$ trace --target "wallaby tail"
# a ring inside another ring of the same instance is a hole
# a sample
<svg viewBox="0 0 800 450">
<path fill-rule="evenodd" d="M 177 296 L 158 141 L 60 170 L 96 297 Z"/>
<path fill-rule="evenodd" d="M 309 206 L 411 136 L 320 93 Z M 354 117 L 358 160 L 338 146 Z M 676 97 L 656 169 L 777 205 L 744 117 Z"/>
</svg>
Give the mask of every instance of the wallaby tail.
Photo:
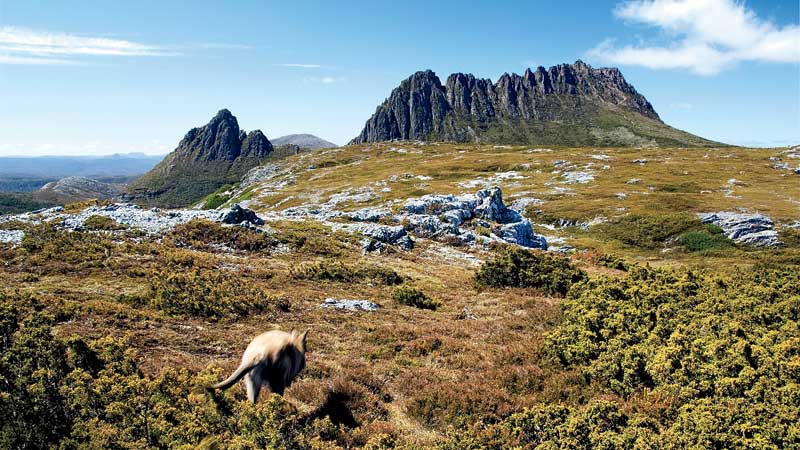
<svg viewBox="0 0 800 450">
<path fill-rule="evenodd" d="M 234 372 L 230 377 L 223 381 L 210 387 L 212 389 L 226 389 L 230 387 L 235 384 L 251 370 L 256 366 L 254 365 L 247 365 L 241 364 Z"/>
</svg>

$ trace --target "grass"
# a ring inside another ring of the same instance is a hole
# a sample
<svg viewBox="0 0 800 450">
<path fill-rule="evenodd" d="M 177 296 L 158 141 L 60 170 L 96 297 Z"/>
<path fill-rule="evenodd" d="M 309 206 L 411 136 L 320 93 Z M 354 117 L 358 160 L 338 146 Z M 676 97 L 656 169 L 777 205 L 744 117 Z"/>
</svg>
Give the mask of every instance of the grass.
<svg viewBox="0 0 800 450">
<path fill-rule="evenodd" d="M 95 447 L 196 447 L 212 434 L 220 446 L 319 448 L 530 448 L 657 447 L 658 439 L 673 439 L 676 448 L 717 446 L 727 448 L 788 435 L 794 421 L 782 399 L 791 399 L 796 327 L 796 269 L 800 262 L 800 232 L 780 227 L 782 249 L 756 249 L 720 246 L 719 230 L 696 223 L 693 212 L 745 208 L 764 212 L 780 224 L 796 220 L 796 179 L 777 176 L 766 160 L 775 150 L 563 148 L 529 153 L 530 147 L 496 148 L 492 145 L 386 143 L 303 153 L 275 162 L 280 168 L 273 187 L 254 185 L 246 193 L 259 214 L 312 201 L 324 202 L 339 192 L 372 185 L 378 198 L 349 206 L 357 208 L 429 193 L 475 192 L 457 184 L 513 168 L 526 178 L 501 182 L 506 199 L 524 195 L 545 200 L 538 208 L 548 217 L 586 220 L 601 216 L 608 218 L 607 233 L 573 227 L 548 231 L 591 251 L 568 260 L 532 253 L 510 256 L 502 249 L 457 249 L 477 259 L 457 258 L 443 244 L 419 239 L 413 250 L 362 255 L 358 237 L 336 232 L 313 221 L 271 221 L 269 234 L 197 221 L 180 227 L 162 239 L 88 232 L 65 233 L 48 226 L 33 226 L 21 248 L 0 245 L 0 283 L 19 320 L 0 320 L 0 329 L 19 327 L 15 337 L 34 332 L 49 339 L 19 340 L 14 352 L 4 351 L 0 364 L 20 351 L 37 352 L 43 372 L 23 363 L 10 366 L 27 381 L 8 398 L 82 421 L 74 439 L 94 439 Z M 255 334 L 274 329 L 310 329 L 307 368 L 282 398 L 270 398 L 251 408 L 240 385 L 213 396 L 202 388 L 234 371 L 243 350 Z M 552 162 L 562 158 L 577 166 L 594 163 L 595 184 L 566 186 L 572 193 L 555 195 Z M 319 307 L 327 297 L 370 300 L 382 306 L 377 312 L 349 312 Z M 732 173 L 742 180 L 730 198 L 722 190 Z M 333 158 L 344 162 L 306 171 L 308 166 Z M 734 438 L 724 431 L 732 426 L 749 431 Z M 42 426 L 42 439 L 64 428 Z M 655 273 L 645 265 L 678 267 Z M 613 159 L 599 162 L 592 154 L 606 154 Z M 139 435 L 137 443 L 113 441 Z M 752 411 L 760 419 L 743 422 Z M 759 394 L 774 403 L 758 403 Z M 430 180 L 402 176 L 430 175 Z M 69 424 L 58 415 L 51 422 Z"/>
</svg>

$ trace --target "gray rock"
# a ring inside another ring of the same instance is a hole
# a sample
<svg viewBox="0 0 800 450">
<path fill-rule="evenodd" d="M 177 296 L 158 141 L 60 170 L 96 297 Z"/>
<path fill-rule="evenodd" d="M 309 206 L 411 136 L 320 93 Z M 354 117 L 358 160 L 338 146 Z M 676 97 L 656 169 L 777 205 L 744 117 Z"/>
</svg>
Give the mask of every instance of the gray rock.
<svg viewBox="0 0 800 450">
<path fill-rule="evenodd" d="M 773 229 L 774 223 L 769 217 L 759 214 L 747 214 L 731 212 L 715 212 L 713 213 L 703 213 L 698 215 L 703 223 L 713 224 L 722 228 L 724 234 L 730 239 L 740 244 L 764 247 L 772 247 L 780 245 L 777 232 Z"/>
<path fill-rule="evenodd" d="M 24 232 L 20 230 L 0 230 L 0 243 L 8 243 L 17 245 L 21 243 L 24 236 Z"/>
<path fill-rule="evenodd" d="M 365 300 L 342 299 L 326 298 L 320 306 L 326 308 L 332 308 L 353 311 L 366 311 L 371 312 L 376 311 L 381 307 L 376 303 Z"/>
<path fill-rule="evenodd" d="M 228 210 L 222 212 L 219 221 L 226 224 L 241 224 L 245 222 L 258 225 L 263 225 L 264 221 L 260 218 L 257 215 L 254 211 L 246 208 L 242 208 L 239 204 L 235 204 Z"/>
<path fill-rule="evenodd" d="M 352 220 L 360 222 L 376 222 L 384 218 L 391 216 L 391 210 L 381 207 L 377 208 L 364 208 L 344 214 Z"/>
<path fill-rule="evenodd" d="M 510 223 L 519 221 L 522 219 L 519 213 L 513 210 L 507 208 L 502 199 L 502 192 L 499 187 L 481 190 L 476 195 L 479 200 L 479 204 L 474 208 L 474 216 L 500 223 Z"/>
<path fill-rule="evenodd" d="M 436 215 L 411 214 L 413 215 L 404 215 L 402 220 L 410 227 L 414 234 L 422 237 L 431 238 L 446 234 L 458 234 L 458 227 L 451 223 L 441 221 Z"/>
<path fill-rule="evenodd" d="M 513 201 L 509 207 L 511 209 L 517 212 L 521 215 L 524 215 L 526 211 L 529 206 L 538 206 L 544 204 L 544 201 L 537 198 L 528 197 L 524 198 L 521 198 Z"/>
<path fill-rule="evenodd" d="M 526 219 L 522 221 L 503 225 L 495 231 L 495 235 L 505 242 L 519 245 L 523 247 L 547 250 L 547 243 L 545 237 L 534 233 L 530 221 Z"/>
</svg>

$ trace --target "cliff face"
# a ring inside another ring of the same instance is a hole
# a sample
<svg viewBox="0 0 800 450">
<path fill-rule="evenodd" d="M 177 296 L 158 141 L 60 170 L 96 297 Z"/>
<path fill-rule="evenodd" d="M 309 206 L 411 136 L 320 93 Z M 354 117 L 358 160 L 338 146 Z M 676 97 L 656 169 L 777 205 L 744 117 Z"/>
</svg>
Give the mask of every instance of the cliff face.
<svg viewBox="0 0 800 450">
<path fill-rule="evenodd" d="M 526 70 L 524 74 L 504 74 L 495 82 L 460 73 L 450 75 L 443 86 L 438 77 L 430 70 L 418 72 L 402 82 L 366 123 L 364 129 L 351 143 L 359 143 L 396 140 L 481 141 L 511 143 L 545 143 L 571 145 L 586 143 L 602 144 L 609 136 L 620 135 L 619 128 L 647 130 L 636 143 L 660 140 L 697 145 L 705 140 L 671 128 L 662 122 L 650 103 L 627 82 L 617 68 L 594 69 L 581 61 L 572 64 L 563 64 L 546 69 Z"/>
<path fill-rule="evenodd" d="M 247 133 L 239 128 L 237 118 L 224 108 L 214 116 L 209 123 L 204 126 L 191 129 L 180 142 L 177 148 L 148 173 L 131 183 L 127 191 L 127 198 L 150 205 L 169 207 L 184 206 L 199 200 L 224 185 L 237 182 L 249 169 L 262 163 L 273 151 L 273 146 L 260 129 Z"/>
</svg>

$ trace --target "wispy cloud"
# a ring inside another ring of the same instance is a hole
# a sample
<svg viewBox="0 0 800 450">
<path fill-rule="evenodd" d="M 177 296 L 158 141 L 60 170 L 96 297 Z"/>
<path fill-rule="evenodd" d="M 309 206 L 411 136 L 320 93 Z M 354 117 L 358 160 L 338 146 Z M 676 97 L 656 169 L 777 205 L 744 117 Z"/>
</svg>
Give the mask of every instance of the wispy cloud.
<svg viewBox="0 0 800 450">
<path fill-rule="evenodd" d="M 17 56 L 0 54 L 0 64 L 11 65 L 80 65 L 81 63 L 77 61 L 72 61 L 63 59 L 34 57 Z"/>
<path fill-rule="evenodd" d="M 0 64 L 61 65 L 69 65 L 80 64 L 79 58 L 90 56 L 154 56 L 173 55 L 177 53 L 156 46 L 144 44 L 126 40 L 79 36 L 66 33 L 57 33 L 3 25 L 0 29 Z"/>
<path fill-rule="evenodd" d="M 654 69 L 686 69 L 701 75 L 713 75 L 738 63 L 748 61 L 779 63 L 800 63 L 800 24 L 793 24 L 782 27 L 758 17 L 752 10 L 733 0 L 635 0 L 619 4 L 614 11 L 615 16 L 621 19 L 658 28 L 671 37 L 665 45 L 627 45 L 619 47 L 610 39 L 602 42 L 588 52 L 588 57 L 607 63 L 625 65 L 638 65 Z"/>
<path fill-rule="evenodd" d="M 273 64 L 276 66 L 281 67 L 302 68 L 323 68 L 324 66 L 317 64 L 308 64 L 288 63 L 284 63 L 280 64 Z"/>
</svg>

